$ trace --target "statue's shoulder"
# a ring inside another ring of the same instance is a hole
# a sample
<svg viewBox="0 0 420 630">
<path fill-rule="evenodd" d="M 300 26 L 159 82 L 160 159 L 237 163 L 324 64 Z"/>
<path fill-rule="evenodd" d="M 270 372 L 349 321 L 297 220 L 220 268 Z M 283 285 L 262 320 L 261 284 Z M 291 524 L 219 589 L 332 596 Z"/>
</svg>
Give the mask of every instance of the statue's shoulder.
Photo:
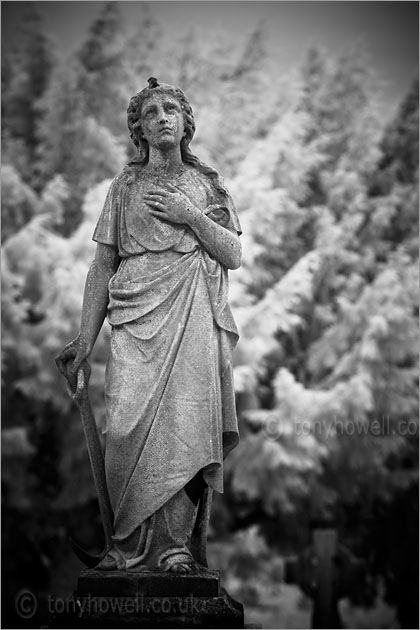
<svg viewBox="0 0 420 630">
<path fill-rule="evenodd" d="M 122 170 L 122 171 L 115 176 L 112 182 L 112 188 L 117 191 L 122 189 L 131 184 L 139 173 L 139 167 L 140 166 L 128 163 Z"/>
<path fill-rule="evenodd" d="M 200 166 L 193 165 L 189 166 L 190 171 L 194 178 L 195 178 L 207 187 L 209 190 L 214 191 L 217 187 L 217 183 L 220 179 L 220 175 L 213 169 L 207 166 L 205 163 L 201 162 Z"/>
<path fill-rule="evenodd" d="M 202 162 L 201 163 L 200 168 L 197 168 L 197 175 L 210 192 L 214 199 L 213 203 L 221 203 L 225 204 L 231 201 L 230 195 L 225 183 L 224 179 L 218 171 L 213 167 L 211 167 Z"/>
</svg>

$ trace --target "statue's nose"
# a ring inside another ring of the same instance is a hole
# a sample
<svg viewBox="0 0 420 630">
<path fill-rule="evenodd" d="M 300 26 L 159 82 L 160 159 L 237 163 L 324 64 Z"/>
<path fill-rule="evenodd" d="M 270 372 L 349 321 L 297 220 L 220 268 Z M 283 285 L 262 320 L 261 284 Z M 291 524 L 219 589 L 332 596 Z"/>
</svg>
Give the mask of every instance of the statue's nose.
<svg viewBox="0 0 420 630">
<path fill-rule="evenodd" d="M 164 123 L 168 122 L 168 119 L 166 114 L 164 110 L 162 109 L 159 113 L 159 121 L 160 123 Z"/>
</svg>

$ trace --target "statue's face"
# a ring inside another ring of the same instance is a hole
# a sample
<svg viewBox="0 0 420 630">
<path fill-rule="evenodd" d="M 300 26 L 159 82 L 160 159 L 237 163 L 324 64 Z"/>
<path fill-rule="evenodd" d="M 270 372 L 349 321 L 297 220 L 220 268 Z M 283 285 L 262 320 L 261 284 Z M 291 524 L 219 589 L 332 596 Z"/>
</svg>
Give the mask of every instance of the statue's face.
<svg viewBox="0 0 420 630">
<path fill-rule="evenodd" d="M 180 104 L 176 98 L 168 94 L 162 93 L 152 94 L 143 103 L 141 111 L 141 118 L 142 136 L 148 142 L 149 146 L 164 149 L 179 145 L 184 134 L 184 119 L 182 110 Z"/>
</svg>

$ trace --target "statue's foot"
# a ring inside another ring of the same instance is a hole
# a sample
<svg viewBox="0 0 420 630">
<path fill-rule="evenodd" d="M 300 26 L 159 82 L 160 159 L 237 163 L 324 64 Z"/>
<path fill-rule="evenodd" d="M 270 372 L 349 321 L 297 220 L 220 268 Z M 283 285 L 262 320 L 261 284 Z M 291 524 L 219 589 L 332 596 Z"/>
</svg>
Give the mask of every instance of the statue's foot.
<svg viewBox="0 0 420 630">
<path fill-rule="evenodd" d="M 169 569 L 169 573 L 170 572 L 177 574 L 184 575 L 190 574 L 188 575 L 196 574 L 200 572 L 198 565 L 193 561 L 182 561 L 174 563 Z"/>
<path fill-rule="evenodd" d="M 111 555 L 107 554 L 98 565 L 96 565 L 95 569 L 97 570 L 104 571 L 108 571 L 117 570 L 117 565 L 116 561 Z"/>
</svg>

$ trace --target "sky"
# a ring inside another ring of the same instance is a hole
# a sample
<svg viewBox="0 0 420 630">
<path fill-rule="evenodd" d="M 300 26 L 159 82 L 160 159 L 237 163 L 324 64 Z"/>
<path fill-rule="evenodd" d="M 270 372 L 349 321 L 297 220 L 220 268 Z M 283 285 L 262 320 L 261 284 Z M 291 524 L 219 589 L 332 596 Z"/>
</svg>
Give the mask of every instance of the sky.
<svg viewBox="0 0 420 630">
<path fill-rule="evenodd" d="M 149 1 L 152 11 L 166 29 L 169 36 L 183 32 L 193 27 L 201 33 L 203 43 L 221 32 L 238 41 L 243 40 L 259 22 L 266 21 L 268 50 L 280 73 L 300 61 L 309 44 L 320 43 L 334 54 L 352 45 L 362 45 L 369 55 L 371 64 L 384 84 L 385 93 L 391 104 L 398 103 L 408 89 L 413 78 L 418 75 L 419 41 L 418 1 L 305 1 L 203 1 L 197 0 L 183 1 Z M 86 36 L 89 27 L 100 12 L 104 2 L 92 2 L 80 0 L 72 2 L 34 2 L 42 16 L 46 30 L 63 55 L 76 50 Z M 11 40 L 21 19 L 25 2 L 3 1 L 1 5 L 2 13 L 2 39 Z M 133 0 L 118 2 L 128 25 L 141 20 L 145 2 Z"/>
</svg>

